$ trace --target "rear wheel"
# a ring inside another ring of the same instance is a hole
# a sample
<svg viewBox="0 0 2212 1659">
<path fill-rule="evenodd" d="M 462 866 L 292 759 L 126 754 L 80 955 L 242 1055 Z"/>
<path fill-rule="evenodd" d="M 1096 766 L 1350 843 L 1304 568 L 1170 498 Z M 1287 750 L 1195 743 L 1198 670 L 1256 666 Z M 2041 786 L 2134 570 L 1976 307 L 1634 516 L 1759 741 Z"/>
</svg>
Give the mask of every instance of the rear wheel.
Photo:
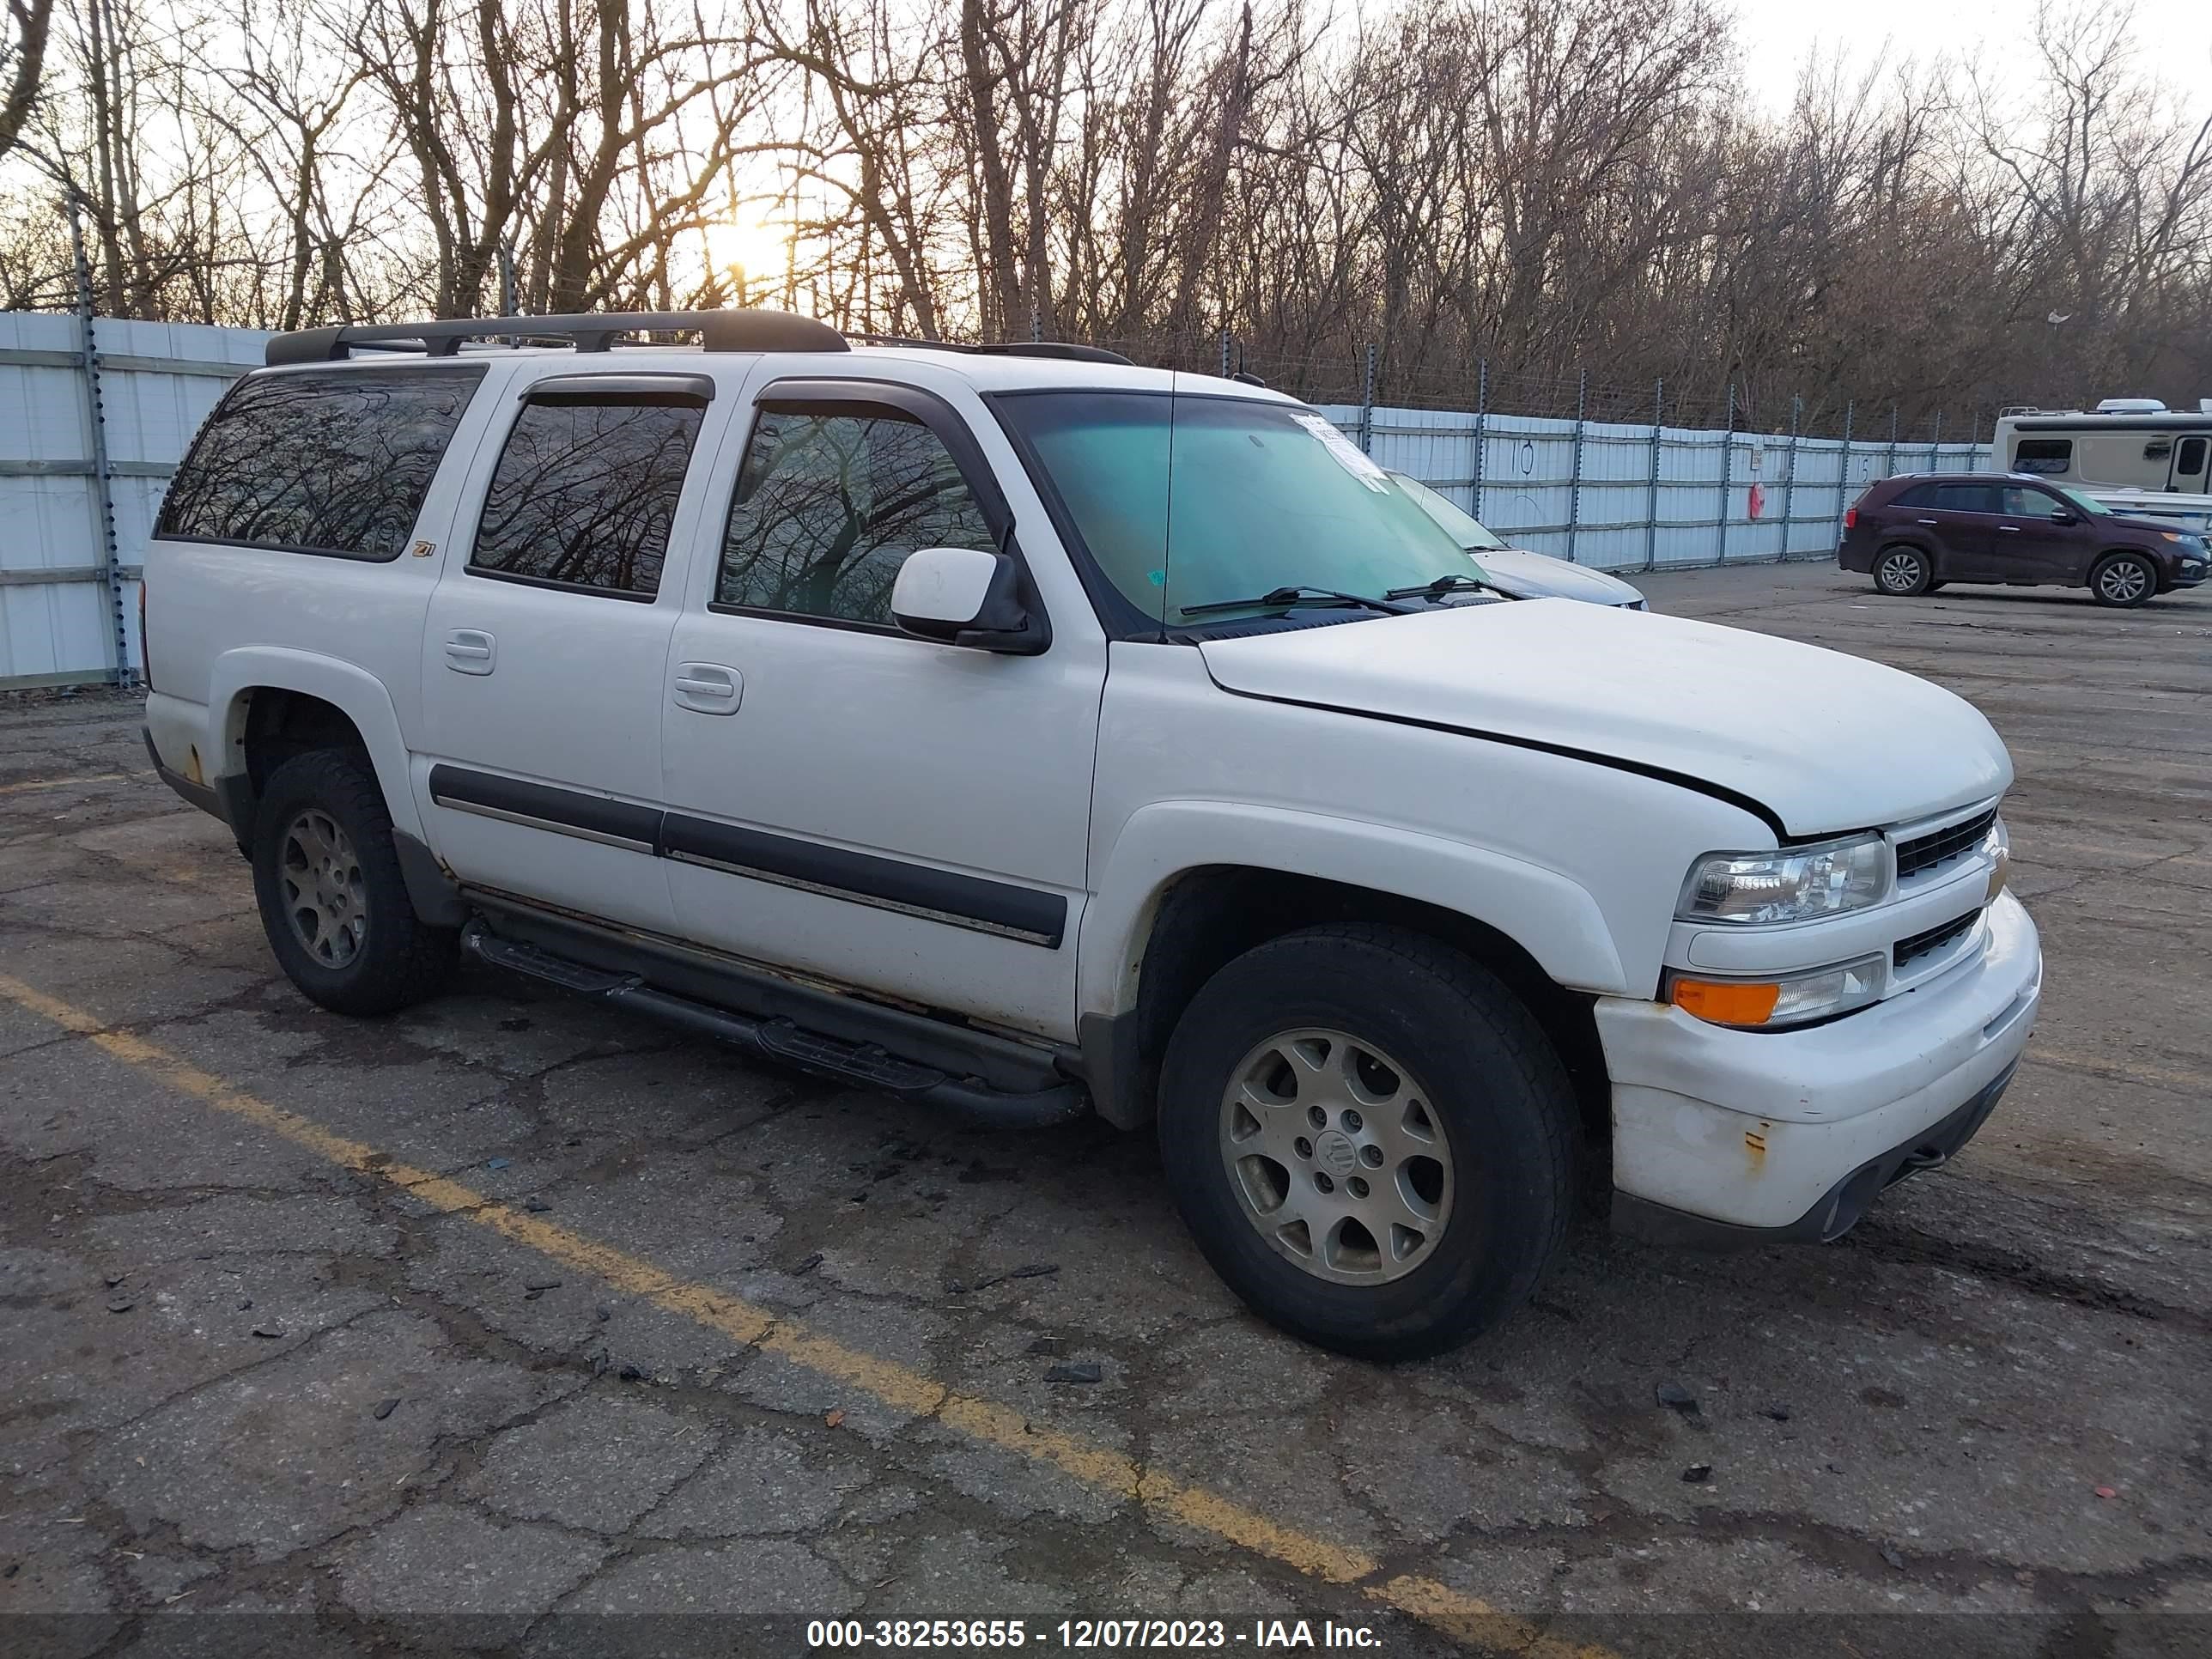
<svg viewBox="0 0 2212 1659">
<path fill-rule="evenodd" d="M 362 757 L 321 750 L 287 760 L 270 776 L 258 808 L 252 854 L 257 900 L 271 949 L 289 978 L 308 998 L 336 1012 L 362 1016 L 392 1012 L 428 997 L 441 988 L 457 958 L 457 933 L 425 925 L 413 910 L 392 842 L 391 818 L 380 789 Z"/>
<path fill-rule="evenodd" d="M 2089 586 L 2094 598 L 2101 605 L 2116 608 L 2130 608 L 2143 604 L 2157 591 L 2156 574 L 2148 561 L 2137 554 L 2115 554 L 2100 562 L 2091 573 Z"/>
<path fill-rule="evenodd" d="M 1296 1336 L 1340 1351 L 1382 1360 L 1419 1357 L 1458 1346 L 1502 1320 L 1525 1299 L 1558 1249 L 1571 1205 L 1573 1108 L 1565 1075 L 1543 1033 L 1524 1006 L 1474 961 L 1420 934 L 1392 927 L 1347 926 L 1310 929 L 1261 945 L 1224 967 L 1195 997 L 1171 1037 L 1163 1072 L 1159 1131 L 1170 1185 L 1182 1215 L 1213 1267 L 1254 1310 Z"/>
<path fill-rule="evenodd" d="M 1913 596 L 1929 590 L 1932 584 L 1932 570 L 1926 555 L 1910 546 L 1893 546 L 1882 550 L 1877 557 L 1874 570 L 1875 584 L 1880 591 L 1895 596 Z"/>
</svg>

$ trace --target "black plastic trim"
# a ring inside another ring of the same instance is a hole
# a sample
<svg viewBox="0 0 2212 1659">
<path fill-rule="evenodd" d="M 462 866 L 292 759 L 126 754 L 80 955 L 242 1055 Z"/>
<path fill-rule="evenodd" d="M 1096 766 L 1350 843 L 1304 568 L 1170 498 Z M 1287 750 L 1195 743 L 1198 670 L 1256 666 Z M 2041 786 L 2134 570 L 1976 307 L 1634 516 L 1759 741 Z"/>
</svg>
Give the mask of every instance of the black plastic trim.
<svg viewBox="0 0 2212 1659">
<path fill-rule="evenodd" d="M 167 766 L 161 760 L 149 727 L 142 732 L 151 764 L 158 777 L 185 802 L 227 823 L 231 821 L 216 791 L 205 784 L 196 783 Z"/>
<path fill-rule="evenodd" d="M 429 787 L 433 800 L 464 810 L 477 808 L 562 831 L 577 832 L 636 844 L 641 850 L 658 852 L 663 813 L 658 809 L 441 763 L 431 768 Z"/>
<path fill-rule="evenodd" d="M 592 584 L 572 582 L 506 571 L 465 562 L 462 569 L 465 575 L 584 596 L 608 599 L 633 603 L 653 604 L 660 597 L 658 587 L 652 591 L 611 588 Z"/>
<path fill-rule="evenodd" d="M 419 920 L 433 927 L 458 928 L 468 919 L 469 908 L 462 897 L 459 884 L 423 842 L 395 828 L 391 832 L 396 857 L 411 906 Z"/>
<path fill-rule="evenodd" d="M 1144 1070 L 1139 1047 L 1139 1016 L 1134 1009 L 1119 1015 L 1087 1013 L 1079 1018 L 1078 1033 L 1082 1074 L 1098 1115 L 1119 1129 L 1135 1129 L 1154 1118 L 1157 1104 L 1142 1094 Z"/>
<path fill-rule="evenodd" d="M 617 842 L 639 851 L 822 893 L 827 896 L 882 907 L 1056 950 L 1065 938 L 1067 908 L 1066 896 L 741 827 L 592 794 L 441 763 L 430 769 L 429 787 L 433 800 L 456 810 L 479 811 L 543 829 Z"/>
<path fill-rule="evenodd" d="M 1773 830 L 1784 848 L 1808 838 L 1794 836 L 1777 813 L 1752 797 L 1723 786 L 1659 766 L 1517 735 L 1409 716 L 1241 690 L 1213 681 L 1218 690 L 1235 696 L 1452 734 L 1577 760 L 1667 783 L 1729 804 L 1756 817 Z M 1837 838 L 1825 834 L 1816 839 L 1823 841 Z"/>
<path fill-rule="evenodd" d="M 1064 935 L 1067 905 L 1063 896 L 672 813 L 666 815 L 661 835 L 667 856 L 815 890 L 836 896 L 872 902 L 1058 948 Z"/>
<path fill-rule="evenodd" d="M 797 980 L 708 947 L 584 917 L 495 890 L 466 888 L 465 896 L 490 916 L 497 936 L 530 942 L 570 961 L 613 973 L 632 975 L 664 993 L 762 1020 L 778 1020 L 848 1042 L 872 1042 L 910 1062 L 936 1067 L 955 1079 L 974 1079 L 983 1091 L 1017 1097 L 1055 1089 L 1067 1080 L 1067 1070 L 1057 1051 L 947 1018 Z"/>
<path fill-rule="evenodd" d="M 558 405 L 672 405 L 702 408 L 714 401 L 717 385 L 712 375 L 672 373 L 629 374 L 565 374 L 538 380 L 522 388 L 520 402 Z"/>
<path fill-rule="evenodd" d="M 764 386 L 755 398 L 754 415 L 739 460 L 738 483 L 741 485 L 762 413 L 848 415 L 870 404 L 891 416 L 915 421 L 936 436 L 950 453 L 996 539 L 1003 543 L 1014 527 L 1012 510 L 996 476 L 968 423 L 950 402 L 933 392 L 891 381 L 807 377 L 777 380 Z M 733 484 L 731 507 L 738 505 Z"/>
<path fill-rule="evenodd" d="M 420 350 L 433 357 L 455 356 L 463 343 L 471 340 L 567 341 L 581 352 L 605 352 L 621 336 L 642 332 L 696 332 L 708 352 L 762 353 L 774 351 L 848 352 L 850 344 L 836 329 L 816 320 L 773 310 L 731 309 L 690 312 L 575 313 L 430 320 L 406 324 L 337 325 L 277 334 L 266 343 L 264 360 L 268 366 L 346 360 L 354 347 Z"/>
</svg>

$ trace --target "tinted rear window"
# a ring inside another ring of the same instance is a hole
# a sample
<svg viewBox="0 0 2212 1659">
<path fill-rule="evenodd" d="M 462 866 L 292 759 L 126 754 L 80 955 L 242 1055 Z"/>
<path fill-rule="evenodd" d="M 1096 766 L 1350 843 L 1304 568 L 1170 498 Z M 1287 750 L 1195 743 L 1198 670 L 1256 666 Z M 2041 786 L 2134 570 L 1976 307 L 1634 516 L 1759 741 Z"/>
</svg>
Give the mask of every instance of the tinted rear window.
<svg viewBox="0 0 2212 1659">
<path fill-rule="evenodd" d="M 391 560 L 404 548 L 444 452 L 483 372 L 481 367 L 430 369 L 418 368 L 252 376 L 234 386 L 203 429 L 167 490 L 155 534 L 163 538 L 221 542 L 373 560 Z"/>
<path fill-rule="evenodd" d="M 1935 506 L 1941 510 L 1964 513 L 1993 514 L 1999 511 L 1999 491 L 1995 486 L 1978 483 L 1945 483 L 1936 486 Z"/>
<path fill-rule="evenodd" d="M 2015 445 L 2012 468 L 2021 472 L 2044 474 L 2063 474 L 2070 467 L 2072 444 L 2069 439 L 2039 439 L 2021 438 Z"/>
</svg>

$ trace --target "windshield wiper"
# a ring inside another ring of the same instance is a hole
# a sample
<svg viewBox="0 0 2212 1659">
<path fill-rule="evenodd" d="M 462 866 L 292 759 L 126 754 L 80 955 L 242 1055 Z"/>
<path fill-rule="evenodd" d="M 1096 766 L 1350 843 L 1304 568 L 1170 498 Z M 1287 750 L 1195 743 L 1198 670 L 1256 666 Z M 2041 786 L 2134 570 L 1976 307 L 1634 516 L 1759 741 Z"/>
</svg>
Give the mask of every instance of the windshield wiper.
<svg viewBox="0 0 2212 1659">
<path fill-rule="evenodd" d="M 1256 598 L 1224 600 L 1179 607 L 1179 615 L 1192 617 L 1250 608 L 1288 608 L 1304 606 L 1352 605 L 1389 614 L 1406 614 L 1401 606 L 1385 601 L 1404 596 L 1394 593 L 1382 599 L 1303 584 L 1278 586 Z"/>
<path fill-rule="evenodd" d="M 1504 590 L 1482 579 L 1458 573 L 1441 575 L 1429 583 L 1388 590 L 1383 597 L 1393 600 L 1419 597 L 1438 600 L 1452 592 L 1477 590 L 1504 594 Z"/>
</svg>

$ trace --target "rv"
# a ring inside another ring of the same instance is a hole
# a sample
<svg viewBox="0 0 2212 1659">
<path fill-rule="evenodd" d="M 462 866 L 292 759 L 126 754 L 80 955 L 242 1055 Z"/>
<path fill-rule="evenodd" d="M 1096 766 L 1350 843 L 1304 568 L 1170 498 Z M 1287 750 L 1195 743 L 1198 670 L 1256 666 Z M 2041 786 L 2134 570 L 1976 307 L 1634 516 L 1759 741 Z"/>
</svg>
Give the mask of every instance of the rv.
<svg viewBox="0 0 2212 1659">
<path fill-rule="evenodd" d="M 2077 486 L 2100 501 L 2116 498 L 2133 509 L 2203 513 L 2212 491 L 2212 399 L 2202 400 L 2197 412 L 2172 411 L 2154 398 L 2107 398 L 2094 411 L 2011 409 L 2001 413 L 1993 434 L 1990 465 L 1995 471 L 2031 474 Z M 2145 496 L 2191 497 L 2190 503 L 2143 501 Z"/>
</svg>

